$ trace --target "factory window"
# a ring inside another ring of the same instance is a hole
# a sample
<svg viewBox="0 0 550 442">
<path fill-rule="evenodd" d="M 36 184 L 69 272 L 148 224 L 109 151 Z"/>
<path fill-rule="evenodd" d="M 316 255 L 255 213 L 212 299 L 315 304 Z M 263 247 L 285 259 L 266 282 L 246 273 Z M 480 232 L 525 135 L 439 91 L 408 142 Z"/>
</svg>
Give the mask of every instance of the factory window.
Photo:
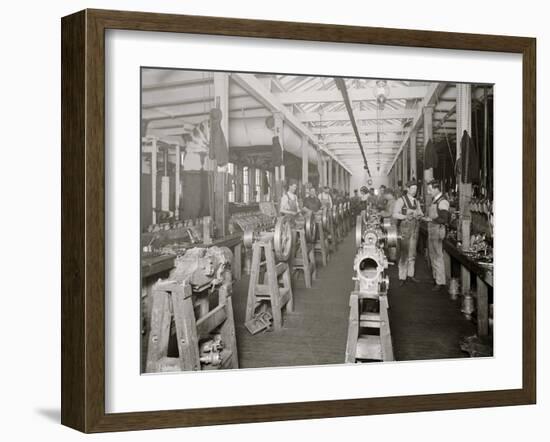
<svg viewBox="0 0 550 442">
<path fill-rule="evenodd" d="M 261 201 L 262 190 L 261 186 L 262 180 L 262 173 L 263 173 L 259 168 L 255 169 L 255 199 L 256 203 Z"/>
<path fill-rule="evenodd" d="M 245 166 L 244 168 L 243 166 L 243 198 L 242 202 L 246 204 L 250 202 L 249 181 L 249 168 Z"/>
<path fill-rule="evenodd" d="M 236 189 L 235 180 L 236 182 L 236 177 L 235 173 L 236 173 L 235 165 L 232 163 L 228 163 L 228 173 L 230 176 L 228 197 L 228 201 L 231 202 L 235 202 Z"/>
</svg>

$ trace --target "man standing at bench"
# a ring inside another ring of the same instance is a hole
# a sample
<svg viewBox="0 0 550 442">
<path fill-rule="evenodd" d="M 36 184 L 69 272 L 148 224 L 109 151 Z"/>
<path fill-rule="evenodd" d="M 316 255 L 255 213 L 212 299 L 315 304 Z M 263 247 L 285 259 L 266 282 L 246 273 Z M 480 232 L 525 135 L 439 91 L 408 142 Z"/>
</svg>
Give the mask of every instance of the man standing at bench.
<svg viewBox="0 0 550 442">
<path fill-rule="evenodd" d="M 413 282 L 420 282 L 415 277 L 415 266 L 417 251 L 417 244 L 419 229 L 419 219 L 424 216 L 419 203 L 415 197 L 417 190 L 417 182 L 413 180 L 407 183 L 403 195 L 396 200 L 393 211 L 393 217 L 399 224 L 399 230 L 401 237 L 401 249 L 398 263 L 400 286 L 402 286 L 409 280 Z"/>
<path fill-rule="evenodd" d="M 425 219 L 428 223 L 428 248 L 435 284 L 432 290 L 439 291 L 445 288 L 446 279 L 443 252 L 443 240 L 446 234 L 446 227 L 449 222 L 450 216 L 449 210 L 450 206 L 448 201 L 443 195 L 441 191 L 441 186 L 438 181 L 434 180 L 428 183 L 427 189 L 433 200 L 428 209 L 428 215 Z"/>
</svg>

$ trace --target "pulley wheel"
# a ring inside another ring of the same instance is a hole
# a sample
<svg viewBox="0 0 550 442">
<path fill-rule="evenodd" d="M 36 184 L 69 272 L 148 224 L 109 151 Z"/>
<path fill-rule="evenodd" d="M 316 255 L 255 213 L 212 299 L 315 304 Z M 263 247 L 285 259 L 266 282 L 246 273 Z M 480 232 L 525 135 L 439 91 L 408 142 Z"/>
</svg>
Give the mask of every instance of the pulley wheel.
<svg viewBox="0 0 550 442">
<path fill-rule="evenodd" d="M 293 245 L 292 222 L 292 218 L 288 216 L 278 217 L 275 227 L 273 240 L 274 244 L 275 257 L 279 261 L 287 261 L 290 257 Z"/>
<path fill-rule="evenodd" d="M 398 232 L 396 227 L 392 225 L 385 227 L 386 235 L 386 243 L 387 247 L 397 247 L 399 240 Z"/>
<path fill-rule="evenodd" d="M 254 230 L 250 228 L 248 228 L 244 231 L 243 236 L 243 243 L 246 248 L 252 248 L 252 247 L 254 240 Z"/>
<path fill-rule="evenodd" d="M 314 242 L 316 237 L 316 225 L 314 215 L 312 212 L 307 212 L 303 214 L 304 220 L 304 228 L 307 242 L 310 243 Z"/>
<path fill-rule="evenodd" d="M 330 231 L 330 217 L 328 211 L 329 210 L 325 207 L 323 207 L 322 210 L 322 226 L 325 231 Z"/>
<path fill-rule="evenodd" d="M 338 210 L 337 206 L 333 205 L 331 209 L 331 215 L 333 225 L 338 223 Z"/>
</svg>

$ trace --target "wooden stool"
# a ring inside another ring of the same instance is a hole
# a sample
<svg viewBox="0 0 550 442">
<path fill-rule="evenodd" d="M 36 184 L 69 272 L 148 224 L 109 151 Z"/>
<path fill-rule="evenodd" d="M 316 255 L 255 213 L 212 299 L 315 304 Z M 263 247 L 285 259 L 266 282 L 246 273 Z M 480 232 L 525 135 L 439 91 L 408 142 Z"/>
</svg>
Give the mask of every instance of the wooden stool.
<svg viewBox="0 0 550 442">
<path fill-rule="evenodd" d="M 318 236 L 314 245 L 314 253 L 321 253 L 322 266 L 327 266 L 329 259 L 329 249 L 328 238 L 326 238 L 326 234 L 321 221 L 317 221 L 317 232 Z M 314 261 L 316 263 L 315 258 Z"/>
<path fill-rule="evenodd" d="M 289 265 L 285 262 L 276 263 L 272 239 L 254 241 L 253 248 L 251 271 L 247 301 L 245 321 L 247 322 L 253 319 L 257 307 L 263 302 L 268 302 L 271 304 L 273 320 L 273 326 L 276 331 L 282 329 L 282 312 L 285 307 L 287 312 L 293 312 L 293 297 Z M 263 255 L 266 261 L 261 261 Z"/>
<path fill-rule="evenodd" d="M 156 283 L 152 291 L 153 302 L 150 330 L 147 353 L 146 372 L 184 371 L 217 368 L 238 368 L 238 358 L 231 297 L 231 282 L 224 282 L 218 289 L 219 300 L 217 306 L 210 310 L 208 293 L 194 295 L 190 284 L 186 281 L 179 283 L 175 281 L 165 281 Z M 200 344 L 211 337 L 212 332 L 219 333 L 223 347 L 219 354 L 220 360 L 218 365 L 201 365 L 202 358 Z M 179 357 L 168 357 L 168 346 L 172 321 L 174 323 Z M 199 311 L 198 317 L 195 316 L 195 306 Z"/>
<path fill-rule="evenodd" d="M 292 267 L 293 271 L 303 271 L 306 288 L 311 288 L 312 284 L 312 280 L 316 280 L 317 274 L 315 256 L 314 244 L 308 244 L 306 238 L 305 229 L 296 229 L 297 247 L 292 259 Z"/>
<path fill-rule="evenodd" d="M 388 308 L 387 295 L 376 295 L 353 291 L 350 296 L 350 310 L 347 343 L 345 357 L 345 363 L 354 363 L 364 361 L 390 361 L 394 360 L 393 349 L 388 314 L 387 312 Z M 378 312 L 363 312 L 362 309 L 363 300 L 370 299 L 377 301 L 379 307 Z M 379 329 L 379 334 L 360 334 L 362 328 Z"/>
</svg>

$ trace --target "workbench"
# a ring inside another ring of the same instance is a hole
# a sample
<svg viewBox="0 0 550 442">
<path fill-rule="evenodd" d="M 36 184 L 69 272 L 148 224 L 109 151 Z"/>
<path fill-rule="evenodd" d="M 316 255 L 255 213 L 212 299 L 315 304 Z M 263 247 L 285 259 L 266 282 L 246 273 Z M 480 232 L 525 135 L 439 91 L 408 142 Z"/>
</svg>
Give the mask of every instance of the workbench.
<svg viewBox="0 0 550 442">
<path fill-rule="evenodd" d="M 463 252 L 457 245 L 455 241 L 447 238 L 443 242 L 444 259 L 446 278 L 448 284 L 452 276 L 452 270 L 453 264 L 458 265 L 460 269 L 461 292 L 463 296 L 472 292 L 472 276 L 476 279 L 475 288 L 477 327 L 477 332 L 479 337 L 489 336 L 489 293 L 493 288 L 493 272 L 492 267 L 487 267 L 482 265 Z M 420 232 L 424 237 L 425 243 L 427 246 L 427 227 L 425 223 L 421 223 Z"/>
<path fill-rule="evenodd" d="M 179 242 L 178 239 L 181 239 L 181 232 L 179 236 L 171 231 L 162 232 L 164 237 L 161 245 L 167 245 L 171 243 L 176 243 L 183 248 L 187 247 L 192 248 L 196 247 L 201 248 L 205 248 L 214 246 L 221 247 L 226 247 L 232 250 L 233 255 L 232 272 L 234 280 L 240 280 L 242 273 L 241 255 L 242 251 L 242 234 L 236 233 L 232 235 L 228 235 L 222 238 L 213 240 L 210 244 L 183 242 Z M 142 278 L 146 278 L 172 268 L 175 256 L 167 254 L 151 257 L 142 257 L 141 264 Z M 144 233 L 142 236 L 142 244 L 147 244 L 153 237 L 155 233 Z"/>
</svg>

